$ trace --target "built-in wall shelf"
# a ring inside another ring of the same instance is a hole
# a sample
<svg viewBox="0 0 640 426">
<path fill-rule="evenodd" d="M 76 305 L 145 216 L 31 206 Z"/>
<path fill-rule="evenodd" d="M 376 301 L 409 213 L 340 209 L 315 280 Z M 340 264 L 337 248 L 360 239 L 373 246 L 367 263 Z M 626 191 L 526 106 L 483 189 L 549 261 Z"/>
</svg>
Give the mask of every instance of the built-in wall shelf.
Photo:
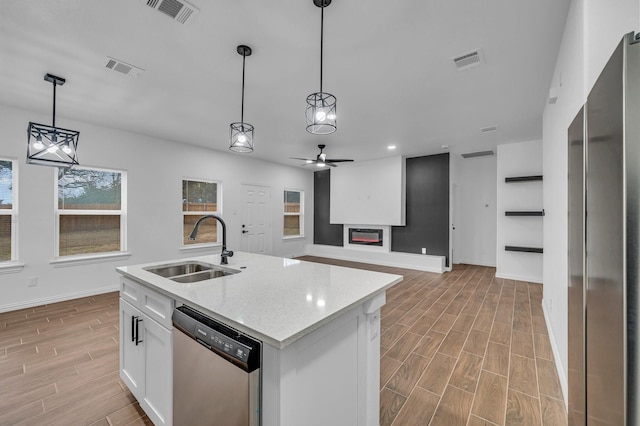
<svg viewBox="0 0 640 426">
<path fill-rule="evenodd" d="M 544 210 L 540 210 L 542 211 L 505 211 L 505 216 L 543 216 L 545 215 Z"/>
<path fill-rule="evenodd" d="M 530 176 L 506 177 L 505 178 L 505 182 L 508 183 L 524 182 L 531 181 L 542 181 L 544 176 L 540 175 L 532 175 Z"/>
<path fill-rule="evenodd" d="M 532 247 L 512 246 L 505 246 L 505 251 L 528 252 L 526 253 L 543 253 L 543 248 Z"/>
</svg>

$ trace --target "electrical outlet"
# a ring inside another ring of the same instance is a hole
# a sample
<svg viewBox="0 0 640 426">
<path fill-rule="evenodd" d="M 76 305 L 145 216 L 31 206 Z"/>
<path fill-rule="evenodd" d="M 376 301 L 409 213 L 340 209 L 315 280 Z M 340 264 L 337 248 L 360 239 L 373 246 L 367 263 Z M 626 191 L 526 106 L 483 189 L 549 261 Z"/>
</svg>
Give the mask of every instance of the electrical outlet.
<svg viewBox="0 0 640 426">
<path fill-rule="evenodd" d="M 32 276 L 34 277 L 28 277 L 27 280 L 28 283 L 28 287 L 36 287 L 38 284 L 38 277 L 36 276 Z"/>
<path fill-rule="evenodd" d="M 421 251 L 423 255 L 426 255 L 426 248 L 422 248 Z"/>
</svg>

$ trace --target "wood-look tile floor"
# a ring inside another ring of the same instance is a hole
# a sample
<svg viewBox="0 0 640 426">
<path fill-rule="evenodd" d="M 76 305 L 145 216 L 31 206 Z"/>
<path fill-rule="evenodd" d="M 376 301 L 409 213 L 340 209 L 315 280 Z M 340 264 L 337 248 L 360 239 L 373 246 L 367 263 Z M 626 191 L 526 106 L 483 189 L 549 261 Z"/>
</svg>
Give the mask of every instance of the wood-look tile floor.
<svg viewBox="0 0 640 426">
<path fill-rule="evenodd" d="M 382 308 L 380 426 L 447 425 L 528 425 L 562 426 L 567 424 L 565 407 L 542 310 L 542 285 L 495 278 L 495 268 L 466 265 L 455 265 L 452 272 L 441 274 L 308 257 L 302 259 L 404 275 L 404 280 L 387 291 L 387 304 Z"/>
<path fill-rule="evenodd" d="M 417 271 L 311 257 L 301 259 L 404 275 L 404 281 L 387 291 L 387 304 L 382 308 L 380 424 L 398 426 L 429 425 L 566 425 L 566 414 L 541 308 L 542 286 L 494 278 L 495 268 L 455 265 L 454 271 L 442 275 Z M 147 425 L 152 424 L 118 376 L 118 294 L 114 292 L 96 296 L 0 314 L 0 425 Z"/>
<path fill-rule="evenodd" d="M 118 325 L 119 319 L 119 301 L 117 292 L 104 294 L 0 314 L 0 425 L 148 425 L 152 424 L 119 377 Z"/>
</svg>

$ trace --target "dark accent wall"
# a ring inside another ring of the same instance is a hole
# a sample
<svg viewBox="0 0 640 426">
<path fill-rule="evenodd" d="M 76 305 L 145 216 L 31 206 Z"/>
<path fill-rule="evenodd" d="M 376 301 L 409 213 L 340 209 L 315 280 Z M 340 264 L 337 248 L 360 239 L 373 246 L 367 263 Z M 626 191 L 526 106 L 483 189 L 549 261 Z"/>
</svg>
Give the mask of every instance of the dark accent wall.
<svg viewBox="0 0 640 426">
<path fill-rule="evenodd" d="M 339 224 L 330 224 L 330 169 L 319 171 L 314 172 L 314 244 L 338 246 L 343 246 L 343 225 Z"/>
<path fill-rule="evenodd" d="M 392 226 L 391 251 L 422 254 L 422 248 L 426 248 L 426 254 L 446 256 L 446 265 L 449 266 L 449 169 L 449 153 L 436 155 L 410 158 L 406 158 L 406 226 Z"/>
</svg>

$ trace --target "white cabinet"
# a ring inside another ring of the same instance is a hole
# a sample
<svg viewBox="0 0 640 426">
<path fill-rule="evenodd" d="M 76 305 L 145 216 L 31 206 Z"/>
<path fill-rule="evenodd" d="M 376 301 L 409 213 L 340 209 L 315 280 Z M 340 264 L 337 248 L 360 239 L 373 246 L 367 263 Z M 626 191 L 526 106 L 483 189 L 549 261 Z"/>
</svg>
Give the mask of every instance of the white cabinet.
<svg viewBox="0 0 640 426">
<path fill-rule="evenodd" d="M 262 387 L 262 426 L 324 426 L 328 425 L 363 426 L 379 425 L 380 335 L 380 309 L 386 302 L 386 293 L 381 293 L 370 300 L 348 311 L 297 340 L 282 350 L 263 342 Z"/>
<path fill-rule="evenodd" d="M 173 402 L 173 338 L 170 324 L 174 301 L 134 282 L 123 279 L 123 288 L 135 288 L 137 296 L 134 300 L 121 290 L 120 307 L 120 375 L 145 412 L 155 425 L 171 425 L 173 418 L 172 406 Z M 155 307 L 150 312 L 148 300 Z"/>
</svg>

